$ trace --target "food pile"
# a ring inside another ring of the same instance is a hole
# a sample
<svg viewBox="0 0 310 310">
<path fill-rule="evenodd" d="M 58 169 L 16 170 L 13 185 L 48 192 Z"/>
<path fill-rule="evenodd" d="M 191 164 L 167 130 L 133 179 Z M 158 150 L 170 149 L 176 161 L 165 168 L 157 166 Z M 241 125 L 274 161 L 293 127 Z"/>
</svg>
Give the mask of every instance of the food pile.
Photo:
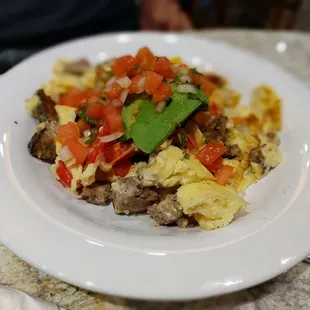
<svg viewBox="0 0 310 310">
<path fill-rule="evenodd" d="M 247 205 L 242 195 L 246 188 L 265 176 L 281 162 L 280 141 L 277 134 L 281 129 L 281 101 L 276 93 L 267 85 L 258 86 L 254 91 L 250 105 L 239 105 L 240 94 L 231 88 L 223 77 L 213 73 L 201 73 L 183 63 L 181 58 L 157 57 L 145 46 L 139 50 L 135 56 L 127 55 L 93 66 L 85 60 L 72 61 L 58 60 L 53 70 L 54 76 L 26 101 L 26 106 L 32 116 L 39 121 L 36 132 L 29 142 L 28 147 L 31 155 L 41 160 L 52 164 L 51 171 L 62 185 L 88 202 L 97 205 L 106 205 L 112 202 L 116 213 L 132 214 L 146 212 L 160 225 L 177 225 L 183 228 L 198 225 L 206 229 L 214 229 L 228 225 L 234 219 L 234 214 Z"/>
</svg>

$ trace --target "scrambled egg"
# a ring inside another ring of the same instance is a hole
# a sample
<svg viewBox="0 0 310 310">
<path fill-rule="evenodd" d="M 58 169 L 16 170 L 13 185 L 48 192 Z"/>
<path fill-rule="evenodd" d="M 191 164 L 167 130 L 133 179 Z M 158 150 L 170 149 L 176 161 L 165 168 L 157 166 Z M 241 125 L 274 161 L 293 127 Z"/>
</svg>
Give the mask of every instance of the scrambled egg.
<svg viewBox="0 0 310 310">
<path fill-rule="evenodd" d="M 69 122 L 74 122 L 76 117 L 76 113 L 77 109 L 76 108 L 62 105 L 55 105 L 55 109 L 57 113 L 59 120 L 59 124 L 61 125 L 66 124 Z"/>
<path fill-rule="evenodd" d="M 180 187 L 177 192 L 177 200 L 185 214 L 189 215 L 193 215 L 201 227 L 209 230 L 226 226 L 233 220 L 234 214 L 247 205 L 247 203 L 234 191 L 226 187 L 221 186 L 211 181 L 203 181 L 201 182 L 188 184 Z"/>
<path fill-rule="evenodd" d="M 36 94 L 34 95 L 25 101 L 25 104 L 26 108 L 31 115 L 33 112 L 37 107 L 40 103 L 40 99 Z"/>
<path fill-rule="evenodd" d="M 137 175 L 142 181 L 145 186 L 172 187 L 181 184 L 181 185 L 204 180 L 213 180 L 214 178 L 212 174 L 203 166 L 203 164 L 192 155 L 186 156 L 184 152 L 175 146 L 170 146 L 153 157 L 151 156 L 148 164 L 141 165 L 133 167 L 129 175 Z"/>
</svg>

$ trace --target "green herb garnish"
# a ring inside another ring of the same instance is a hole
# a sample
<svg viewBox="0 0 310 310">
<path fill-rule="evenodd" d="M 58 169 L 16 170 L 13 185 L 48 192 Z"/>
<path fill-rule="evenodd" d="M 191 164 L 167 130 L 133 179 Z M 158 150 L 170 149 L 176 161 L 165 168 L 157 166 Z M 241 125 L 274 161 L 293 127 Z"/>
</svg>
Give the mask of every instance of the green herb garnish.
<svg viewBox="0 0 310 310">
<path fill-rule="evenodd" d="M 196 74 L 202 75 L 202 73 L 198 72 L 196 68 L 191 68 L 189 69 L 191 73 Z"/>
<path fill-rule="evenodd" d="M 189 159 L 190 157 L 190 155 L 189 154 L 185 154 L 184 157 L 185 159 Z"/>
<path fill-rule="evenodd" d="M 95 140 L 97 136 L 94 132 L 91 132 L 91 133 L 88 140 L 85 141 L 85 144 L 89 144 L 88 145 L 93 143 Z"/>
<path fill-rule="evenodd" d="M 88 116 L 87 116 L 86 112 L 86 108 L 83 109 L 78 113 L 80 118 L 84 120 L 87 123 L 94 126 L 96 125 L 96 120 Z"/>
<path fill-rule="evenodd" d="M 178 136 L 178 140 L 179 142 L 181 147 L 184 148 L 186 147 L 187 142 L 185 134 L 178 133 L 177 138 Z"/>
</svg>

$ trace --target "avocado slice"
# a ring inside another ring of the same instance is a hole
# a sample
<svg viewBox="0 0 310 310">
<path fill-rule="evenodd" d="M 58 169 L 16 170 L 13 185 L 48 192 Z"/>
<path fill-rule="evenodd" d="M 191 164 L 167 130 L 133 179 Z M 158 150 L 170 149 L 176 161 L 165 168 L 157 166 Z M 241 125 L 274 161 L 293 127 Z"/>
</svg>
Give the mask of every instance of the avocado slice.
<svg viewBox="0 0 310 310">
<path fill-rule="evenodd" d="M 129 105 L 123 108 L 122 117 L 126 132 L 126 139 L 132 138 L 139 149 L 146 153 L 151 153 L 168 138 L 183 121 L 187 118 L 202 104 L 207 104 L 207 97 L 203 97 L 201 102 L 200 96 L 197 95 L 191 96 L 191 94 L 175 92 L 174 91 L 171 103 L 166 107 L 162 113 L 156 112 L 156 104 L 150 99 L 138 99 Z"/>
</svg>

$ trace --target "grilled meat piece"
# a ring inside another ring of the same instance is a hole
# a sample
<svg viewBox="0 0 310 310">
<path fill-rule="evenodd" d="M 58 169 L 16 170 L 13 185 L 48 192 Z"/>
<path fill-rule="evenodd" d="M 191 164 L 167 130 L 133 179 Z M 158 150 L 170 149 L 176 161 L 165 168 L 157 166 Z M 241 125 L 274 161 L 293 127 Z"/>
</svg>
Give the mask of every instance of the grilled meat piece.
<svg viewBox="0 0 310 310">
<path fill-rule="evenodd" d="M 239 146 L 236 144 L 232 144 L 234 145 L 227 145 L 227 151 L 224 156 L 225 157 L 229 159 L 234 159 L 234 158 L 239 156 L 241 155 L 241 151 Z"/>
<path fill-rule="evenodd" d="M 116 182 L 112 183 L 112 195 L 113 205 L 116 213 L 123 213 L 127 214 L 143 212 L 147 211 L 147 207 L 153 204 L 157 201 L 159 196 L 157 192 L 151 188 L 145 187 L 143 186 L 137 177 L 130 177 L 126 178 L 117 178 Z"/>
<path fill-rule="evenodd" d="M 40 100 L 40 104 L 36 107 L 35 111 L 33 111 L 32 116 L 42 122 L 49 120 L 50 121 L 57 120 L 58 118 L 57 111 L 56 113 L 55 107 L 56 103 L 48 96 L 45 93 L 43 89 L 39 89 L 36 93 Z"/>
<path fill-rule="evenodd" d="M 58 125 L 56 121 L 49 122 L 49 121 L 45 123 L 45 127 L 40 131 L 35 133 L 28 144 L 28 149 L 31 155 L 36 158 L 49 163 L 54 163 L 56 158 L 56 145 L 54 139 L 57 134 Z"/>
<path fill-rule="evenodd" d="M 185 228 L 194 227 L 198 225 L 198 224 L 194 217 L 193 216 L 189 216 L 183 215 L 183 216 L 179 218 L 176 222 L 177 226 L 180 228 Z"/>
<path fill-rule="evenodd" d="M 75 75 L 81 75 L 85 73 L 90 67 L 90 63 L 85 59 L 79 59 L 79 60 L 71 62 L 66 65 L 64 69 L 65 72 L 68 73 Z"/>
<path fill-rule="evenodd" d="M 226 126 L 228 119 L 226 116 L 221 115 L 217 117 L 216 118 L 212 117 L 210 119 L 201 129 L 202 132 L 207 141 L 221 141 L 225 142 L 227 139 L 227 131 Z"/>
<path fill-rule="evenodd" d="M 81 195 L 81 199 L 85 200 L 89 203 L 97 205 L 107 205 L 111 200 L 111 184 L 108 182 L 96 182 L 87 187 L 84 187 Z"/>
<path fill-rule="evenodd" d="M 180 218 L 182 217 L 183 213 L 179 208 L 179 205 L 176 198 L 176 195 L 168 194 L 165 199 L 161 201 L 157 204 L 154 204 L 149 207 L 148 206 L 147 213 L 160 225 L 168 225 L 174 223 Z"/>
<path fill-rule="evenodd" d="M 249 157 L 250 161 L 255 163 L 262 164 L 263 164 L 265 159 L 263 155 L 261 150 L 263 146 L 261 146 L 257 148 L 252 150 L 249 155 Z"/>
</svg>

